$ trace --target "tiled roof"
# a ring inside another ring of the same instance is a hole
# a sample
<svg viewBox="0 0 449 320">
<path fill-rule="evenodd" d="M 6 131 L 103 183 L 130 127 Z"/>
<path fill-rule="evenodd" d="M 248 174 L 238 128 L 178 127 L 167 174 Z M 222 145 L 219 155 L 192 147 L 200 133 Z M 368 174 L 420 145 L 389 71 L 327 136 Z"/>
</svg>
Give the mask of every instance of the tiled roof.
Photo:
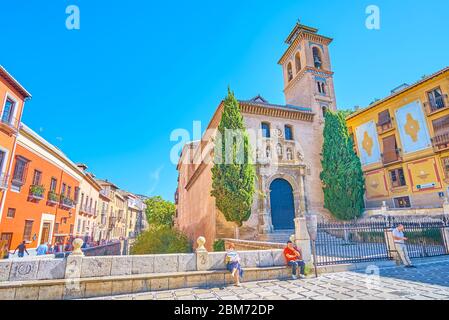
<svg viewBox="0 0 449 320">
<path fill-rule="evenodd" d="M 307 107 L 296 106 L 288 104 L 289 105 L 280 105 L 276 104 L 268 103 L 268 101 L 264 99 L 259 95 L 259 96 L 249 100 L 237 100 L 242 104 L 246 104 L 265 107 L 270 108 L 277 108 L 286 109 L 303 112 L 310 113 L 312 112 L 312 109 Z"/>
</svg>

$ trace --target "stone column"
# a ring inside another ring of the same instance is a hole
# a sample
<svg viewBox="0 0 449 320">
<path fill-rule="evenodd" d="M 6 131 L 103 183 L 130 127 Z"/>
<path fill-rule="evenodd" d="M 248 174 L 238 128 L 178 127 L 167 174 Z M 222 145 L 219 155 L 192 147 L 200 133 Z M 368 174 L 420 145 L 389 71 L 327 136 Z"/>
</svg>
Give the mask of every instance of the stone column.
<svg viewBox="0 0 449 320">
<path fill-rule="evenodd" d="M 300 216 L 304 216 L 307 212 L 307 208 L 305 192 L 305 167 L 301 167 L 300 171 L 299 184 L 299 191 L 300 211 Z"/>
<path fill-rule="evenodd" d="M 266 190 L 265 191 L 264 186 L 266 182 L 266 177 L 261 175 L 261 179 L 260 190 L 263 191 L 265 195 L 261 195 L 259 199 L 260 202 L 261 200 L 261 207 L 259 210 L 262 219 L 260 228 L 260 232 L 263 234 L 268 234 L 273 232 L 273 227 L 271 217 L 269 202 L 269 191 L 271 190 Z"/>
<path fill-rule="evenodd" d="M 305 217 L 294 218 L 295 226 L 295 230 L 296 246 L 302 250 L 302 253 L 305 264 L 306 263 L 312 262 L 312 255 L 311 242 L 310 237 L 307 230 L 306 219 Z"/>
<path fill-rule="evenodd" d="M 208 270 L 209 266 L 209 257 L 208 252 L 205 247 L 204 244 L 206 243 L 206 239 L 204 237 L 200 236 L 197 240 L 196 259 L 197 271 L 203 271 Z"/>
</svg>

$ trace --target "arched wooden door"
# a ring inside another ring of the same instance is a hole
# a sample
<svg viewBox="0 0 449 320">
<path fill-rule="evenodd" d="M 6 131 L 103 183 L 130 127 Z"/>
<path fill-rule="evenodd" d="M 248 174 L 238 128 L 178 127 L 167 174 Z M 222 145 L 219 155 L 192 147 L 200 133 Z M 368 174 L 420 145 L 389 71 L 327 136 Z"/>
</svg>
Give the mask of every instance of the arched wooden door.
<svg viewBox="0 0 449 320">
<path fill-rule="evenodd" d="M 283 179 L 276 179 L 271 183 L 270 188 L 270 200 L 272 221 L 274 230 L 287 230 L 294 229 L 294 223 L 295 213 L 293 193 L 293 189 L 289 182 Z"/>
</svg>

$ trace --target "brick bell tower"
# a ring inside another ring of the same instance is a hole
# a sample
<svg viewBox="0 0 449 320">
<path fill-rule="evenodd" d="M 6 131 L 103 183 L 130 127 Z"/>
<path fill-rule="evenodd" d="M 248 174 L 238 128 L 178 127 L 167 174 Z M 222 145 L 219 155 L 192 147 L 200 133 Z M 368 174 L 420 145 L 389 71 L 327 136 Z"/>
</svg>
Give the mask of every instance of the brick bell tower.
<svg viewBox="0 0 449 320">
<path fill-rule="evenodd" d="M 282 66 L 284 79 L 284 91 L 286 104 L 301 107 L 310 108 L 314 115 L 312 122 L 304 122 L 300 124 L 303 128 L 303 132 L 300 138 L 299 143 L 304 153 L 304 163 L 307 167 L 305 178 L 305 199 L 308 212 L 318 214 L 324 217 L 329 216 L 329 212 L 324 207 L 324 197 L 320 175 L 322 170 L 321 161 L 321 156 L 323 140 L 324 116 L 327 110 L 336 111 L 336 101 L 334 89 L 333 74 L 330 61 L 329 48 L 332 39 L 318 34 L 317 29 L 303 25 L 298 21 L 285 41 L 288 47 L 278 63 Z"/>
<path fill-rule="evenodd" d="M 289 47 L 278 62 L 283 67 L 284 83 L 284 93 L 287 104 L 303 107 L 309 107 L 316 115 L 314 120 L 322 123 L 324 110 L 336 110 L 336 101 L 334 89 L 333 76 L 328 46 L 332 41 L 332 39 L 318 34 L 318 29 L 302 25 L 299 20 L 285 41 Z"/>
</svg>

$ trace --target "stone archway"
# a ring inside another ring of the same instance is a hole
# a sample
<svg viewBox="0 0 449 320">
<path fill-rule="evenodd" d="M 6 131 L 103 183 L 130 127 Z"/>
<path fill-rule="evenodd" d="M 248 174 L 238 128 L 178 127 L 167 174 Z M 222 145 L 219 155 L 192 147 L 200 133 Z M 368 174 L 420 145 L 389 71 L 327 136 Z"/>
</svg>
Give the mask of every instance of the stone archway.
<svg viewBox="0 0 449 320">
<path fill-rule="evenodd" d="M 271 182 L 270 187 L 270 198 L 271 218 L 274 230 L 289 230 L 294 229 L 295 208 L 294 199 L 293 188 L 290 183 L 286 180 L 281 178 L 277 178 Z"/>
</svg>

